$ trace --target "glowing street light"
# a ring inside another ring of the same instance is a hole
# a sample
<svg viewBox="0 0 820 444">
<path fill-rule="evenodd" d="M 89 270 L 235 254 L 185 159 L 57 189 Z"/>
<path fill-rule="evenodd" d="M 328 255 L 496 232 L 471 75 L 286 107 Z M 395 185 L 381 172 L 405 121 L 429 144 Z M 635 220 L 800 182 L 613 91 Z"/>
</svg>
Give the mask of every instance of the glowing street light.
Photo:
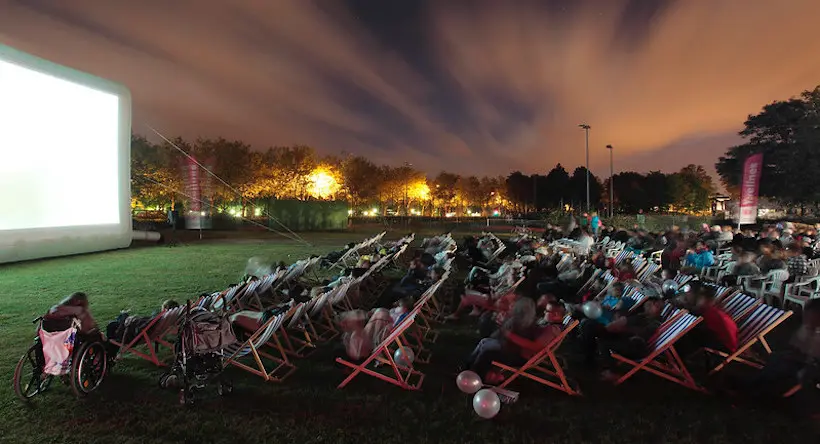
<svg viewBox="0 0 820 444">
<path fill-rule="evenodd" d="M 590 125 L 583 123 L 578 126 L 585 130 L 586 140 L 586 209 L 588 213 L 590 210 L 590 199 L 589 168 L 589 135 Z"/>
</svg>

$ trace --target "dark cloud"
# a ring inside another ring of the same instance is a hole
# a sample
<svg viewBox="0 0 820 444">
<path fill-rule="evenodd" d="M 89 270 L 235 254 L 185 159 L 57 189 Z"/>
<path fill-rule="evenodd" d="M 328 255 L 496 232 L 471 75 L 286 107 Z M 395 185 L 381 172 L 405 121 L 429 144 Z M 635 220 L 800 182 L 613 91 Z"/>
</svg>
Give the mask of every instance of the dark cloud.
<svg viewBox="0 0 820 444">
<path fill-rule="evenodd" d="M 555 164 L 578 165 L 584 160 L 582 122 L 591 124 L 592 170 L 608 174 L 607 143 L 616 146 L 616 169 L 673 171 L 690 162 L 710 166 L 735 138 L 744 118 L 772 100 L 788 97 L 820 83 L 820 40 L 813 35 L 820 4 L 814 0 L 776 2 L 722 1 L 516 1 L 316 2 L 305 0 L 249 0 L 229 2 L 213 0 L 143 0 L 139 2 L 0 0 L 0 41 L 51 60 L 127 84 L 134 98 L 136 131 L 144 131 L 147 123 L 170 135 L 238 137 L 261 147 L 279 144 L 309 143 L 325 153 L 349 152 L 367 155 L 380 162 L 411 162 L 433 173 L 443 168 L 463 173 L 504 174 L 516 168 L 526 172 L 545 171 Z"/>
</svg>

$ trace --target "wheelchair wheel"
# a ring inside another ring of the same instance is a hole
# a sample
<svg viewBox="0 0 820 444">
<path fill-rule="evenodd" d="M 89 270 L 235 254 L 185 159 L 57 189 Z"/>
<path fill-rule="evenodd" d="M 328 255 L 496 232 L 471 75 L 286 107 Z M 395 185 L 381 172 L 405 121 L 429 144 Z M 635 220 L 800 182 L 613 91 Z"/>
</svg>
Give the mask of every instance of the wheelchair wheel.
<svg viewBox="0 0 820 444">
<path fill-rule="evenodd" d="M 37 351 L 37 345 L 31 347 L 20 359 L 15 369 L 13 382 L 13 386 L 16 396 L 23 401 L 27 402 L 34 396 L 47 390 L 51 383 L 53 376 L 42 373 L 43 362 L 39 362 Z"/>
<path fill-rule="evenodd" d="M 70 380 L 72 389 L 77 397 L 84 397 L 100 386 L 107 372 L 108 362 L 105 349 L 104 344 L 100 342 L 88 342 L 81 345 L 75 353 L 71 369 Z"/>
</svg>

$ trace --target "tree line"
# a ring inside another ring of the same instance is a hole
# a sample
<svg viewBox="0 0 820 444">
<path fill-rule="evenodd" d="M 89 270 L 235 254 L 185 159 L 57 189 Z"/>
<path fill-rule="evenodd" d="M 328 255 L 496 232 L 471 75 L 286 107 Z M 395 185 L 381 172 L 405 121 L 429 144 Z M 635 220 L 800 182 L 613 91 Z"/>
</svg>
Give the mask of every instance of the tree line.
<svg viewBox="0 0 820 444">
<path fill-rule="evenodd" d="M 582 165 L 570 173 L 560 164 L 544 175 L 528 175 L 515 171 L 506 176 L 487 177 L 465 176 L 443 171 L 432 177 L 408 164 L 396 166 L 377 165 L 364 157 L 355 155 L 321 156 L 310 146 L 279 146 L 260 151 L 243 142 L 223 139 L 199 139 L 191 142 L 180 138 L 158 144 L 134 134 L 131 147 L 132 177 L 132 206 L 136 209 L 168 209 L 182 203 L 189 204 L 192 196 L 186 189 L 186 157 L 180 150 L 189 154 L 214 174 L 200 170 L 198 176 L 202 202 L 215 212 L 236 211 L 251 216 L 256 199 L 347 199 L 358 215 L 376 215 L 483 216 L 533 212 L 551 209 L 586 209 L 586 170 Z M 618 212 L 682 211 L 693 212 L 708 210 L 714 187 L 711 179 L 701 166 L 690 165 L 673 174 L 624 172 L 614 175 L 615 207 Z M 609 182 L 590 174 L 590 198 L 593 209 L 601 210 L 609 204 Z"/>
<path fill-rule="evenodd" d="M 716 164 L 716 168 L 724 185 L 735 197 L 739 197 L 739 185 L 742 179 L 743 162 L 753 154 L 762 153 L 764 165 L 760 179 L 760 195 L 775 199 L 785 205 L 799 207 L 802 213 L 809 206 L 817 207 L 820 197 L 820 145 L 820 85 L 812 90 L 803 91 L 799 96 L 766 104 L 758 114 L 749 115 L 739 134 L 746 142 L 729 148 Z"/>
</svg>

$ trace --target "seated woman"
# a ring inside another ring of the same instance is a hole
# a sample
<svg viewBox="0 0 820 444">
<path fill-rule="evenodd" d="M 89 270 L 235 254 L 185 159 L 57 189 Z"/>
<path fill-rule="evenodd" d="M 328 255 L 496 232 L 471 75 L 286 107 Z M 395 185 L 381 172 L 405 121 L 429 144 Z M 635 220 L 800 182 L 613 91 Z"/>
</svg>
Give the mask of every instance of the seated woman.
<svg viewBox="0 0 820 444">
<path fill-rule="evenodd" d="M 271 318 L 289 310 L 290 304 L 283 304 L 272 309 L 264 311 L 242 310 L 230 315 L 229 319 L 235 330 L 238 338 L 242 332 L 249 337 L 265 324 Z"/>
<path fill-rule="evenodd" d="M 87 295 L 82 292 L 75 292 L 61 301 L 60 303 L 50 308 L 48 312 L 43 318 L 42 327 L 44 331 L 51 332 L 63 331 L 71 328 L 72 320 L 76 319 L 80 322 L 79 333 L 85 335 L 92 335 L 98 333 L 98 329 L 97 324 L 89 309 L 89 303 Z"/>
<path fill-rule="evenodd" d="M 540 326 L 536 324 L 535 302 L 529 298 L 522 298 L 516 302 L 510 316 L 498 331 L 489 338 L 482 339 L 468 359 L 467 368 L 474 371 L 480 375 L 485 383 L 496 384 L 503 380 L 503 375 L 491 371 L 493 360 L 510 365 L 522 365 L 529 359 L 553 341 L 562 332 L 562 324 L 565 313 L 564 307 L 559 304 L 549 304 L 545 315 L 546 323 Z"/>
<path fill-rule="evenodd" d="M 158 314 L 179 307 L 178 302 L 171 300 L 164 301 L 159 310 L 154 312 L 149 316 L 135 316 L 131 315 L 126 311 L 122 311 L 118 317 L 106 325 L 106 335 L 109 339 L 113 339 L 124 344 L 128 344 L 144 330 L 147 325 L 151 323 Z M 111 344 L 109 350 L 115 353 L 119 350 L 118 346 Z M 151 330 L 156 330 L 158 321 Z M 163 322 L 163 325 L 168 325 L 168 323 Z M 177 320 L 171 320 L 172 323 Z"/>
<path fill-rule="evenodd" d="M 483 292 L 479 290 L 467 289 L 460 299 L 459 304 L 453 313 L 444 318 L 450 320 L 459 320 L 462 312 L 469 308 L 472 308 L 471 316 L 479 316 L 483 310 L 490 309 L 499 298 L 509 293 L 513 285 L 514 274 L 507 272 L 503 281 L 496 286 L 491 288 L 489 292 Z"/>
</svg>

